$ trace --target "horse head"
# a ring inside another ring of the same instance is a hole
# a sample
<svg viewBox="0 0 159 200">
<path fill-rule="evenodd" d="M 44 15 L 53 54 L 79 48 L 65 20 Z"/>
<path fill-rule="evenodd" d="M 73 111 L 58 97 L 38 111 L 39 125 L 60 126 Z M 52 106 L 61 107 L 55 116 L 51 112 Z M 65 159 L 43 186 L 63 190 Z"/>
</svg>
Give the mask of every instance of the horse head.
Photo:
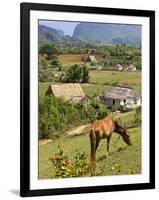
<svg viewBox="0 0 159 200">
<path fill-rule="evenodd" d="M 123 132 L 122 136 L 124 141 L 125 141 L 127 145 L 132 145 L 131 138 L 130 140 L 130 135 L 128 134 L 128 130 L 125 128 L 123 128 Z"/>
<path fill-rule="evenodd" d="M 114 131 L 120 134 L 122 137 L 124 141 L 127 145 L 132 145 L 131 139 L 130 138 L 130 134 L 129 136 L 128 131 L 126 127 L 122 128 L 124 127 L 120 126 L 116 121 L 115 123 L 115 130 Z"/>
</svg>

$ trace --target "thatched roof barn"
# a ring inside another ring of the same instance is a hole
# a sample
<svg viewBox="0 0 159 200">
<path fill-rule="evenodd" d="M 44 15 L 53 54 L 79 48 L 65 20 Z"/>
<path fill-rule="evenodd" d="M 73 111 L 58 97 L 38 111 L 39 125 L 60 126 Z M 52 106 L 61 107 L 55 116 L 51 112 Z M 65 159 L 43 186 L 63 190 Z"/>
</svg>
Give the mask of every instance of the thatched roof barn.
<svg viewBox="0 0 159 200">
<path fill-rule="evenodd" d="M 112 89 L 107 93 L 106 94 L 104 99 L 104 103 L 108 105 L 110 107 L 115 106 L 117 107 L 124 106 L 124 105 L 130 108 L 134 108 L 139 106 L 141 105 L 141 101 L 140 96 L 137 91 L 132 89 L 133 88 L 127 87 L 121 87 L 117 86 L 119 87 L 112 87 Z"/>
<path fill-rule="evenodd" d="M 87 62 L 97 62 L 97 58 L 96 60 L 95 56 L 91 55 L 86 55 L 88 56 L 83 56 L 82 59 L 82 61 Z"/>
<path fill-rule="evenodd" d="M 49 85 L 47 92 L 46 90 L 46 95 L 52 95 L 56 97 L 60 97 L 64 98 L 64 100 L 68 101 L 72 100 L 70 101 L 80 101 L 83 97 L 84 99 L 85 95 L 80 85 L 81 84 L 75 83 L 77 84 L 70 83 L 66 83 L 68 84 L 51 85 Z"/>
</svg>

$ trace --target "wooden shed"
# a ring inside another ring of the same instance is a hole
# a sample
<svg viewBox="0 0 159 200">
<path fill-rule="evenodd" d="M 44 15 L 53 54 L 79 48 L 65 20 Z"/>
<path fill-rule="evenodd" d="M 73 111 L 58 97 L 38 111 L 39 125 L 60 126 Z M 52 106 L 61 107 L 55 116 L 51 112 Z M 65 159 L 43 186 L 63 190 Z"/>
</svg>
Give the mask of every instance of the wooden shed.
<svg viewBox="0 0 159 200">
<path fill-rule="evenodd" d="M 97 62 L 97 58 L 96 60 L 95 56 L 91 55 L 86 55 L 88 56 L 83 56 L 82 59 L 82 61 L 87 62 Z"/>
<path fill-rule="evenodd" d="M 67 84 L 50 85 L 49 86 L 45 94 L 48 95 L 52 95 L 56 97 L 62 97 L 64 100 L 69 101 L 70 101 L 70 100 L 75 102 L 76 100 L 77 102 L 80 101 L 83 97 L 84 99 L 85 95 L 80 85 L 81 84 L 75 83 L 76 84 L 70 83 L 65 83 Z"/>
</svg>

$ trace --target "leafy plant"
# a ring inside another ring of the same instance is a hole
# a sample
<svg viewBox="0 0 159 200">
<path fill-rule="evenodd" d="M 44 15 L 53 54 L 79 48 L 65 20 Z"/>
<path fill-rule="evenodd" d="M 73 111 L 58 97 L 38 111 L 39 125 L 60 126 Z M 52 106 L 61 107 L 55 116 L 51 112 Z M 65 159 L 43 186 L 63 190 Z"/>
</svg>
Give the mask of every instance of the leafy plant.
<svg viewBox="0 0 159 200">
<path fill-rule="evenodd" d="M 52 163 L 55 170 L 55 177 L 59 178 L 78 177 L 98 175 L 101 173 L 99 170 L 94 171 L 91 164 L 87 159 L 87 156 L 85 152 L 80 153 L 77 149 L 73 161 L 70 160 L 68 156 L 64 154 L 63 150 L 61 148 L 59 144 L 58 147 L 57 153 L 56 153 L 50 158 L 49 158 Z"/>
</svg>

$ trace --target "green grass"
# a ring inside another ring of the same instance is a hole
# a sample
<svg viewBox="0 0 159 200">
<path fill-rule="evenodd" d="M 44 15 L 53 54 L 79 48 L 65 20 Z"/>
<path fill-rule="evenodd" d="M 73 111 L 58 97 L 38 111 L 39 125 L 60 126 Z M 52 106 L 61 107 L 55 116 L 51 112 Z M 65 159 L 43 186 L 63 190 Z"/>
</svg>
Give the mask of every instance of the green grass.
<svg viewBox="0 0 159 200">
<path fill-rule="evenodd" d="M 105 158 L 106 152 L 106 141 L 104 138 L 100 143 L 97 152 L 97 161 L 99 165 L 98 167 L 101 172 L 102 176 L 110 175 L 133 174 L 137 174 L 141 173 L 141 127 L 136 127 L 138 128 L 133 128 L 129 129 L 129 133 L 131 137 L 133 145 L 128 147 L 123 141 L 121 137 L 118 141 L 118 135 L 114 132 L 110 144 L 110 154 L 109 158 Z M 39 149 L 39 178 L 42 179 L 54 178 L 55 173 L 52 165 L 49 159 L 53 154 L 57 152 L 57 147 L 59 143 L 64 152 L 64 153 L 68 155 L 71 160 L 73 160 L 77 149 L 81 152 L 85 151 L 88 159 L 90 158 L 89 153 L 90 155 L 90 146 L 88 133 L 84 135 L 77 136 L 71 137 L 62 137 L 49 144 L 40 146 Z"/>
<path fill-rule="evenodd" d="M 103 71 L 90 71 L 90 82 L 87 84 L 81 84 L 81 86 L 87 96 L 88 95 L 98 94 L 100 95 L 107 92 L 111 87 L 112 86 L 105 85 L 106 82 L 113 81 L 118 81 L 118 84 L 122 84 L 127 85 L 135 89 L 141 94 L 141 72 L 121 72 Z M 41 96 L 45 95 L 45 93 L 50 83 L 46 82 L 44 83 L 40 82 L 42 83 L 39 83 L 39 96 Z M 53 82 L 52 84 L 61 84 L 59 83 Z"/>
<path fill-rule="evenodd" d="M 114 71 L 116 72 L 110 71 L 90 71 L 90 83 L 101 84 L 101 85 L 107 83 L 105 82 L 114 81 L 118 81 L 118 84 L 126 85 L 131 87 L 135 89 L 141 94 L 141 72 L 137 71 L 138 72 L 128 72 L 124 71 L 122 72 Z"/>
</svg>

